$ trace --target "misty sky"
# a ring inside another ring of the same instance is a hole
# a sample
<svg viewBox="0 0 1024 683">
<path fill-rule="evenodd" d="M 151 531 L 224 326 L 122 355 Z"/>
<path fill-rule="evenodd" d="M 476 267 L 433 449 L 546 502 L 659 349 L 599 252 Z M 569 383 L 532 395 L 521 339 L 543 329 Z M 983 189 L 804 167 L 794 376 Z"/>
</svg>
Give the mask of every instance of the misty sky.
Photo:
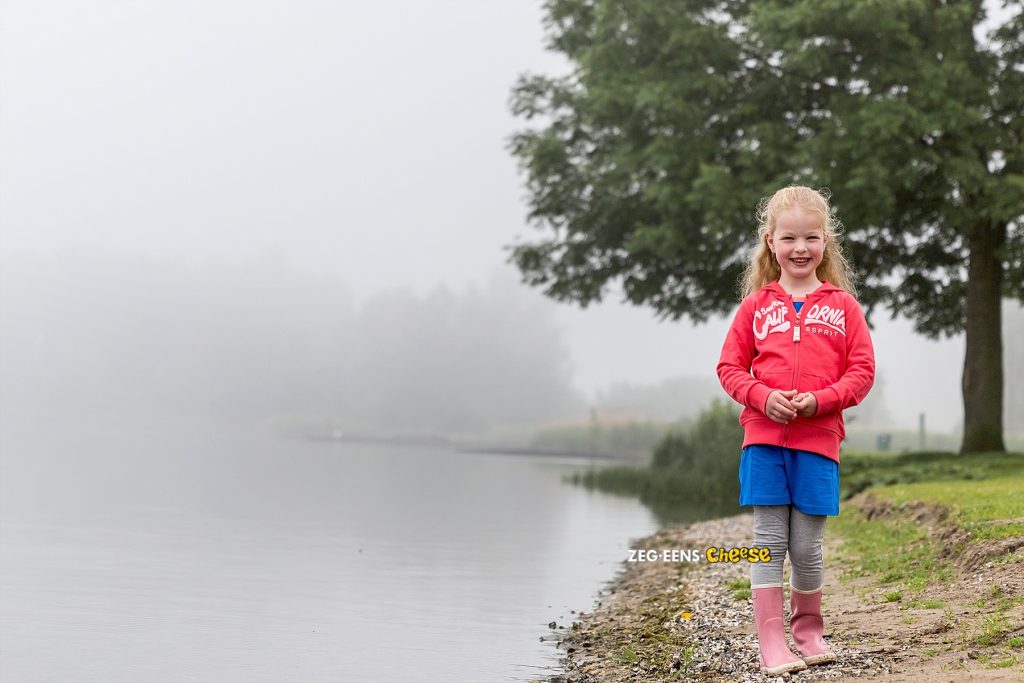
<svg viewBox="0 0 1024 683">
<path fill-rule="evenodd" d="M 502 247 L 533 233 L 526 224 L 523 180 L 505 147 L 510 134 L 523 125 L 508 112 L 509 92 L 518 74 L 528 71 L 558 73 L 568 68 L 560 58 L 544 51 L 540 1 L 514 0 L 366 3 L 193 0 L 170 2 L 11 0 L 0 4 L 0 233 L 4 252 L 46 254 L 76 246 L 197 264 L 223 262 L 280 264 L 342 279 L 357 305 L 376 293 L 403 285 L 425 294 L 442 283 L 458 291 L 511 270 Z M 687 323 L 659 323 L 650 312 L 618 305 L 614 293 L 607 304 L 582 310 L 552 303 L 574 360 L 576 385 L 591 393 L 615 381 L 653 382 L 681 373 L 711 377 L 728 321 L 720 320 L 695 329 Z M 885 313 L 876 316 L 875 344 L 889 408 L 897 422 L 910 425 L 923 410 L 936 430 L 959 422 L 963 339 L 932 342 L 911 335 L 908 322 L 889 323 Z"/>
</svg>

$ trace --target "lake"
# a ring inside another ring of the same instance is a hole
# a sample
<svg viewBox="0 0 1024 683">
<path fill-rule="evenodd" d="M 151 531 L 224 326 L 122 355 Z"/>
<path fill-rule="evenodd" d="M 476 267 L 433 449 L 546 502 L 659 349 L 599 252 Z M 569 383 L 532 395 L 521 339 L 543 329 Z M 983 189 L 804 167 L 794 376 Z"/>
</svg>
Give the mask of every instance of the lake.
<svg viewBox="0 0 1024 683">
<path fill-rule="evenodd" d="M 7 422 L 0 428 L 0 679 L 15 681 L 428 681 L 527 681 L 557 671 L 558 650 L 540 638 L 549 633 L 548 622 L 570 626 L 574 611 L 591 610 L 600 587 L 615 575 L 633 540 L 657 529 L 653 515 L 635 500 L 593 492 L 563 483 L 562 477 L 589 464 L 550 457 L 469 454 L 441 449 L 311 442 L 272 436 L 255 430 L 171 420 L 113 426 L 80 420 L 77 424 Z"/>
</svg>

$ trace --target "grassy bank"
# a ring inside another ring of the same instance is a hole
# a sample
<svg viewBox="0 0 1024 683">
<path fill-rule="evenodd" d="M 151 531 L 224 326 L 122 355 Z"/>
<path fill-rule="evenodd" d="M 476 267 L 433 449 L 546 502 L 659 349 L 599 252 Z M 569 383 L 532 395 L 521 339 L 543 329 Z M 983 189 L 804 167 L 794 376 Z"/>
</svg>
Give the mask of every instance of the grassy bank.
<svg viewBox="0 0 1024 683">
<path fill-rule="evenodd" d="M 880 679 L 943 681 L 992 676 L 1016 675 L 1024 672 L 1024 454 L 988 454 L 961 456 L 951 453 L 889 454 L 861 452 L 844 454 L 843 514 L 829 521 L 826 580 L 829 639 L 840 654 L 838 663 L 798 673 L 799 680 Z M 627 564 L 592 613 L 583 615 L 558 639 L 566 654 L 564 675 L 549 680 L 588 683 L 611 680 L 679 681 L 720 680 L 757 681 L 757 649 L 751 623 L 749 569 L 745 564 L 648 562 Z M 641 549 L 735 547 L 751 544 L 751 518 L 746 515 L 720 518 L 684 526 L 669 526 L 634 544 Z M 670 497 L 694 484 L 685 467 L 668 466 L 659 473 Z M 610 478 L 626 491 L 658 485 L 643 472 L 630 474 L 624 470 Z M 735 470 L 734 452 L 728 466 Z"/>
<path fill-rule="evenodd" d="M 928 648 L 931 657 L 961 651 L 988 668 L 1020 668 L 1024 660 L 1024 454 L 979 454 L 925 453 L 897 456 L 862 453 L 843 458 L 845 495 L 860 493 L 829 526 L 844 538 L 843 551 L 837 566 L 842 567 L 844 581 L 866 580 L 865 602 L 897 603 L 908 628 L 941 610 L 943 635 L 935 646 Z"/>
<path fill-rule="evenodd" d="M 929 481 L 936 482 L 953 482 L 992 479 L 1021 473 L 1024 460 L 1020 454 L 985 454 L 961 455 L 949 452 L 924 452 L 896 455 L 885 453 L 854 451 L 843 451 L 841 458 L 841 498 L 846 499 L 855 494 L 873 487 Z"/>
</svg>

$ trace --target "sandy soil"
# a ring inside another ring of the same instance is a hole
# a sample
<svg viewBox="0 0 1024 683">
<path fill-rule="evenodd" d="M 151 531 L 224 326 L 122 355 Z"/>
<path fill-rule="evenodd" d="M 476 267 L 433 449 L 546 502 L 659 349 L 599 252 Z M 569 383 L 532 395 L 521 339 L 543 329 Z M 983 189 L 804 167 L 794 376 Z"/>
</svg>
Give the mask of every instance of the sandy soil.
<svg viewBox="0 0 1024 683">
<path fill-rule="evenodd" d="M 844 580 L 838 562 L 841 540 L 826 532 L 825 634 L 840 658 L 834 664 L 812 667 L 785 678 L 791 680 L 956 681 L 1024 681 L 1024 648 L 1006 646 L 1006 640 L 1024 633 L 1024 538 L 972 546 L 970 551 L 948 559 L 957 571 L 952 580 L 926 590 L 920 597 L 945 601 L 942 609 L 908 608 L 884 599 L 886 591 L 873 576 Z M 660 561 L 624 563 L 622 573 L 601 593 L 597 607 L 568 627 L 556 625 L 549 637 L 565 653 L 564 674 L 548 680 L 553 682 L 663 681 L 760 681 L 769 679 L 760 674 L 750 598 L 737 600 L 727 583 L 749 577 L 749 564 Z M 752 516 L 748 514 L 665 530 L 636 542 L 633 548 L 657 551 L 742 547 L 752 545 Z M 945 524 L 944 511 L 923 507 L 909 511 L 919 523 L 926 525 L 952 549 L 959 530 Z M 1003 613 L 1004 634 L 995 648 L 976 643 L 979 636 L 997 613 L 996 596 L 1016 601 L 1014 607 Z M 850 501 L 870 515 L 899 514 L 868 497 Z M 1017 661 L 1010 668 L 987 668 L 1010 655 Z M 993 557 L 1014 552 L 1014 562 L 992 562 Z"/>
</svg>

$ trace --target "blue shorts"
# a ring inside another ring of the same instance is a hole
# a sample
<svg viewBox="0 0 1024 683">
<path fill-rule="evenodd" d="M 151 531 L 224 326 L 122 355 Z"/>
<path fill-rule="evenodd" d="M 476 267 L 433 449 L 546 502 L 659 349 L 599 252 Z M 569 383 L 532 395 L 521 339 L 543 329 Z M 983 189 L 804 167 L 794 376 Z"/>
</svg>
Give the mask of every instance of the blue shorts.
<svg viewBox="0 0 1024 683">
<path fill-rule="evenodd" d="M 740 491 L 739 505 L 746 506 L 793 505 L 806 515 L 839 515 L 839 466 L 837 462 L 819 454 L 771 445 L 754 444 L 742 449 L 739 469 Z"/>
</svg>

